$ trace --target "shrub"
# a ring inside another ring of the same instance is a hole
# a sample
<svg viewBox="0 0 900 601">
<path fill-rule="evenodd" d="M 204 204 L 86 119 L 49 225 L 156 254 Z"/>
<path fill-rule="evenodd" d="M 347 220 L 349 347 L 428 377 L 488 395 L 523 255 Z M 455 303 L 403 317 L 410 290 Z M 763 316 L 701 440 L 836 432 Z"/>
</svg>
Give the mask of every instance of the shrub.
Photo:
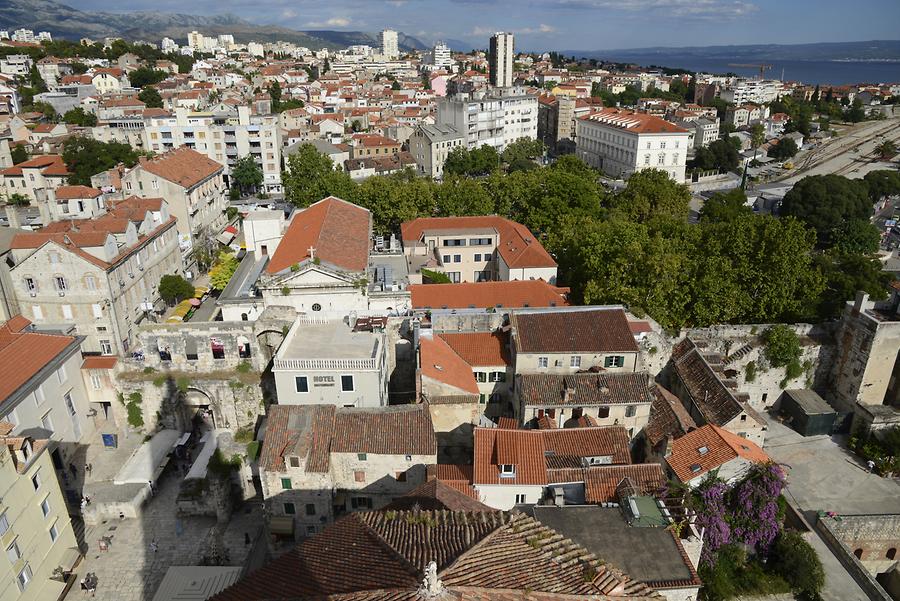
<svg viewBox="0 0 900 601">
<path fill-rule="evenodd" d="M 208 466 L 208 471 L 221 477 L 228 477 L 233 472 L 238 470 L 243 462 L 239 455 L 234 455 L 229 459 L 225 458 L 220 449 L 216 449 L 210 459 Z"/>
<path fill-rule="evenodd" d="M 258 456 L 260 448 L 260 443 L 254 440 L 250 442 L 246 445 L 246 449 L 248 461 L 255 461 Z"/>
<path fill-rule="evenodd" d="M 127 413 L 127 420 L 129 425 L 134 428 L 141 428 L 144 424 L 143 414 L 141 404 L 142 400 L 142 396 L 140 392 L 133 392 L 127 396 L 128 401 L 125 405 Z"/>
<path fill-rule="evenodd" d="M 290 271 L 293 272 L 298 272 L 300 269 L 300 267 L 298 263 L 295 263 L 290 266 Z"/>
<path fill-rule="evenodd" d="M 168 378 L 166 375 L 160 375 L 153 379 L 153 384 L 157 387 L 162 387 L 166 382 Z"/>
<path fill-rule="evenodd" d="M 745 368 L 745 381 L 749 383 L 754 381 L 756 377 L 757 373 L 757 367 L 755 361 L 750 361 Z"/>
<path fill-rule="evenodd" d="M 249 373 L 252 369 L 252 366 L 249 361 L 244 360 L 239 363 L 236 367 L 236 371 L 243 374 Z"/>
<path fill-rule="evenodd" d="M 234 441 L 241 443 L 248 443 L 253 441 L 253 426 L 243 426 L 237 430 L 234 435 Z"/>
<path fill-rule="evenodd" d="M 776 572 L 790 585 L 793 591 L 811 599 L 816 599 L 824 586 L 825 576 L 823 566 L 814 548 L 796 531 L 783 531 L 774 544 L 771 564 Z"/>
<path fill-rule="evenodd" d="M 447 283 L 451 283 L 450 278 L 446 274 L 423 268 L 421 270 L 421 274 L 423 279 L 423 283 L 438 284 Z"/>
<path fill-rule="evenodd" d="M 284 286 L 281 290 L 282 295 L 286 296 L 290 294 L 291 290 L 290 287 L 286 286 Z"/>
<path fill-rule="evenodd" d="M 764 355 L 773 367 L 783 367 L 788 365 L 792 362 L 798 362 L 799 367 L 799 359 L 801 352 L 798 335 L 787 326 L 779 324 L 768 328 L 763 334 L 763 339 L 765 343 Z"/>
<path fill-rule="evenodd" d="M 190 385 L 190 380 L 185 377 L 179 377 L 176 381 L 176 386 L 180 393 L 186 393 Z"/>
<path fill-rule="evenodd" d="M 147 366 L 148 367 L 144 367 L 143 372 L 145 374 L 150 374 L 155 372 L 155 370 L 153 367 Z"/>
</svg>

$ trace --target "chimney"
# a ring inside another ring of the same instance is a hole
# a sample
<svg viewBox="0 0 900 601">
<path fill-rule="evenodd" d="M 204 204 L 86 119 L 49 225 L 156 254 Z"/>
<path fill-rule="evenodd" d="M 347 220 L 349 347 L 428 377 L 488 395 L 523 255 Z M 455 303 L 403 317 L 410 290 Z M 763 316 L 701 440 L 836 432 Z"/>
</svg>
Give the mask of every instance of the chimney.
<svg viewBox="0 0 900 601">
<path fill-rule="evenodd" d="M 5 210 L 7 216 L 8 222 L 9 227 L 20 228 L 21 226 L 21 222 L 19 216 L 18 211 L 16 206 L 7 204 Z"/>
<path fill-rule="evenodd" d="M 853 311 L 854 314 L 858 314 L 863 311 L 869 308 L 869 295 L 865 292 L 861 290 L 857 292 L 854 304 Z"/>
</svg>

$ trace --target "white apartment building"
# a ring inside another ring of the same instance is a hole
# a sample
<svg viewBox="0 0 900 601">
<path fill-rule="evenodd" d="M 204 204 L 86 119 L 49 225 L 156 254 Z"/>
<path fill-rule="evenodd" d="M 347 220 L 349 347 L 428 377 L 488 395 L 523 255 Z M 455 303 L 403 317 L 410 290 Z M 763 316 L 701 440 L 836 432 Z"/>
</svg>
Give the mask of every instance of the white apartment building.
<svg viewBox="0 0 900 601">
<path fill-rule="evenodd" d="M 74 328 L 84 339 L 82 347 L 85 351 L 107 355 L 124 354 L 132 344 L 136 325 L 146 318 L 146 312 L 162 306 L 157 287 L 162 275 L 180 273 L 182 264 L 175 221 L 164 200 L 132 198 L 121 202 L 103 217 L 88 220 L 55 222 L 36 232 L 18 234 L 12 241 L 12 254 L 15 264 L 9 271 L 20 310 L 32 321 L 45 327 Z"/>
<path fill-rule="evenodd" d="M 180 147 L 148 160 L 143 158 L 137 165 L 122 176 L 122 190 L 124 194 L 150 198 L 160 197 L 165 198 L 172 215 L 176 217 L 180 245 L 185 253 L 189 252 L 197 237 L 216 235 L 227 219 L 224 214 L 227 204 L 222 165 L 215 161 L 187 147 Z"/>
<path fill-rule="evenodd" d="M 538 113 L 537 97 L 526 93 L 523 88 L 510 88 L 491 95 L 480 92 L 438 99 L 436 124 L 451 126 L 464 135 L 466 148 L 471 150 L 483 145 L 490 145 L 500 152 L 509 144 L 520 138 L 537 139 Z"/>
<path fill-rule="evenodd" d="M 437 179 L 441 178 L 443 174 L 443 168 L 449 153 L 454 149 L 464 145 L 464 136 L 452 126 L 446 125 L 435 125 L 421 124 L 409 139 L 410 154 L 415 158 L 419 173 Z"/>
<path fill-rule="evenodd" d="M 683 182 L 685 178 L 686 161 L 691 135 L 689 131 L 657 117 L 622 109 L 611 108 L 580 118 L 576 124 L 576 155 L 586 163 L 612 177 L 625 178 L 642 169 L 657 169 L 667 172 L 674 181 Z"/>
<path fill-rule="evenodd" d="M 237 115 L 202 112 L 191 112 L 183 108 L 176 109 L 175 114 L 148 118 L 144 132 L 146 149 L 157 152 L 162 152 L 183 146 L 190 148 L 225 166 L 226 178 L 238 159 L 250 155 L 263 172 L 265 191 L 277 193 L 281 191 L 281 133 L 277 115 L 251 115 L 249 106 L 238 106 Z"/>
<path fill-rule="evenodd" d="M 729 87 L 720 91 L 719 97 L 725 101 L 737 105 L 748 103 L 762 104 L 769 103 L 781 97 L 785 91 L 782 82 L 774 80 L 742 79 L 736 81 Z"/>
<path fill-rule="evenodd" d="M 454 62 L 452 58 L 450 49 L 447 45 L 440 41 L 434 45 L 431 54 L 431 64 L 437 69 L 449 69 L 453 66 Z"/>
<path fill-rule="evenodd" d="M 59 567 L 68 574 L 81 556 L 65 502 L 50 457 L 46 441 L 28 436 L 13 436 L 10 423 L 0 422 L 0 535 L 7 558 L 0 562 L 0 598 L 19 601 L 43 601 L 61 598 L 67 588 L 65 578 L 55 573 Z"/>
<path fill-rule="evenodd" d="M 386 29 L 381 32 L 382 52 L 383 55 L 386 60 L 394 60 L 400 57 L 398 39 L 398 33 L 393 30 Z"/>
<path fill-rule="evenodd" d="M 490 84 L 496 87 L 508 87 L 513 85 L 514 77 L 514 35 L 511 33 L 497 32 L 490 39 L 489 65 L 490 77 Z"/>
<path fill-rule="evenodd" d="M 10 55 L 0 59 L 0 74 L 16 77 L 17 76 L 22 77 L 28 75 L 31 69 L 33 62 L 29 56 L 24 54 Z"/>
<path fill-rule="evenodd" d="M 341 321 L 329 321 L 311 318 L 297 318 L 274 357 L 272 369 L 279 405 L 294 405 L 328 404 L 346 407 L 380 407 L 388 404 L 388 373 L 386 366 L 385 336 L 382 332 L 354 331 Z"/>
</svg>

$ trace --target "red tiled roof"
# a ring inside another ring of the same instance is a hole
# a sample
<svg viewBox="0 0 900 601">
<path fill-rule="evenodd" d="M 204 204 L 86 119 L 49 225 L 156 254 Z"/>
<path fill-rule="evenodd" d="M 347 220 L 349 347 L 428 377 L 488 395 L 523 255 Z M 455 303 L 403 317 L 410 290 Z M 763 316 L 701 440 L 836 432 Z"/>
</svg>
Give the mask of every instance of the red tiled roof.
<svg viewBox="0 0 900 601">
<path fill-rule="evenodd" d="M 479 389 L 474 376 L 471 365 L 464 360 L 442 337 L 438 336 L 433 338 L 421 337 L 420 342 L 420 362 L 422 375 L 472 394 L 479 394 Z"/>
<path fill-rule="evenodd" d="M 495 510 L 480 502 L 476 491 L 468 484 L 462 487 L 436 479 L 432 479 L 420 485 L 412 491 L 390 503 L 386 509 L 395 510 L 417 509 L 421 511 L 439 511 L 490 512 Z"/>
<path fill-rule="evenodd" d="M 186 146 L 182 146 L 151 159 L 141 159 L 139 167 L 162 178 L 186 188 L 190 188 L 200 183 L 224 169 L 221 164 Z"/>
<path fill-rule="evenodd" d="M 448 308 L 452 309 L 469 308 L 491 308 L 498 307 L 509 308 L 567 306 L 566 295 L 569 289 L 552 286 L 543 280 L 522 280 L 448 284 L 417 284 L 409 286 L 413 308 L 418 309 L 429 308 L 433 309 Z"/>
<path fill-rule="evenodd" d="M 419 587 L 427 565 L 434 561 L 447 598 L 459 601 L 512 601 L 527 598 L 535 601 L 592 600 L 648 601 L 661 598 L 654 590 L 624 574 L 528 515 L 486 511 L 391 511 L 353 512 L 302 544 L 213 597 L 209 601 L 329 600 L 334 601 L 415 601 L 424 597 Z"/>
<path fill-rule="evenodd" d="M 687 130 L 658 117 L 625 109 L 615 108 L 606 108 L 595 113 L 581 117 L 580 119 L 605 125 L 630 132 L 651 134 L 668 133 L 687 133 Z"/>
<path fill-rule="evenodd" d="M 711 424 L 707 424 L 673 441 L 672 452 L 665 460 L 682 482 L 687 482 L 739 457 L 743 458 L 755 463 L 767 463 L 771 461 L 770 457 L 755 443 Z"/>
<path fill-rule="evenodd" d="M 96 198 L 103 193 L 99 190 L 92 187 L 80 185 L 64 185 L 66 186 L 61 186 L 55 190 L 55 195 L 57 200 L 79 199 L 88 198 Z"/>
<path fill-rule="evenodd" d="M 621 426 L 609 426 L 607 427 L 577 428 L 568 428 L 540 431 L 544 438 L 548 465 L 564 467 L 561 463 L 570 458 L 610 456 L 613 464 L 630 464 L 630 440 L 626 429 Z"/>
<path fill-rule="evenodd" d="M 616 489 L 624 478 L 628 478 L 632 484 L 636 486 L 641 494 L 654 494 L 664 486 L 667 480 L 661 465 L 657 463 L 642 464 L 593 466 L 584 469 L 585 497 L 588 503 L 597 504 L 617 501 Z"/>
<path fill-rule="evenodd" d="M 619 404 L 651 404 L 655 398 L 653 384 L 646 372 L 602 372 L 568 374 L 526 373 L 517 375 L 516 384 L 517 393 L 525 406 L 576 406 L 580 407 Z"/>
<path fill-rule="evenodd" d="M 82 365 L 82 369 L 89 369 L 104 370 L 113 369 L 117 363 L 118 359 L 116 357 L 102 356 L 88 356 L 84 358 Z"/>
<path fill-rule="evenodd" d="M 696 428 L 696 424 L 682 404 L 678 397 L 660 385 L 656 384 L 656 397 L 652 404 L 649 420 L 644 429 L 644 433 L 651 445 L 655 446 L 667 436 L 674 438 L 684 435 L 689 431 Z"/>
<path fill-rule="evenodd" d="M 21 316 L 17 316 L 0 326 L 0 402 L 5 400 L 48 364 L 77 342 L 76 337 L 23 331 L 30 322 Z"/>
<path fill-rule="evenodd" d="M 489 428 L 476 428 L 474 434 L 474 461 L 473 484 L 510 484 L 543 485 L 547 483 L 547 469 L 545 461 L 544 439 L 540 431 L 524 430 L 512 430 Z M 500 466 L 504 464 L 515 465 L 515 476 L 501 478 Z"/>
<path fill-rule="evenodd" d="M 508 336 L 501 332 L 471 332 L 469 333 L 444 333 L 439 335 L 450 347 L 457 354 L 468 364 L 475 367 L 490 366 L 504 366 L 509 365 L 510 361 L 507 348 L 508 344 Z"/>
<path fill-rule="evenodd" d="M 510 268 L 539 267 L 554 267 L 558 265 L 531 232 L 523 225 L 496 215 L 488 216 L 446 217 L 420 218 L 400 224 L 403 243 L 411 243 L 421 240 L 425 232 L 436 230 L 459 230 L 492 228 L 499 233 L 499 241 L 498 252 L 504 261 Z"/>
<path fill-rule="evenodd" d="M 600 353 L 619 352 L 638 353 L 638 348 L 630 329 L 626 315 L 622 309 L 588 309 L 571 311 L 521 312 L 513 314 L 511 320 L 514 330 L 517 351 L 528 353 L 544 352 L 553 353 L 575 352 L 588 353 Z"/>
<path fill-rule="evenodd" d="M 338 408 L 335 415 L 334 426 L 334 436 L 331 446 L 331 451 L 337 453 L 362 453 L 404 455 L 435 455 L 438 451 L 430 412 L 426 404 L 416 405 L 399 405 L 369 409 L 351 408 Z"/>
<path fill-rule="evenodd" d="M 338 268 L 350 271 L 361 272 L 367 268 L 370 243 L 371 214 L 368 210 L 338 198 L 331 196 L 311 205 L 294 217 L 275 253 L 265 270 L 271 274 L 279 273 L 293 265 L 310 259 L 310 247 L 314 248 L 315 257 Z"/>
<path fill-rule="evenodd" d="M 40 169 L 42 174 L 49 176 L 62 175 L 69 175 L 61 155 L 41 155 L 0 171 L 0 175 L 21 176 L 24 168 L 36 168 Z"/>
</svg>

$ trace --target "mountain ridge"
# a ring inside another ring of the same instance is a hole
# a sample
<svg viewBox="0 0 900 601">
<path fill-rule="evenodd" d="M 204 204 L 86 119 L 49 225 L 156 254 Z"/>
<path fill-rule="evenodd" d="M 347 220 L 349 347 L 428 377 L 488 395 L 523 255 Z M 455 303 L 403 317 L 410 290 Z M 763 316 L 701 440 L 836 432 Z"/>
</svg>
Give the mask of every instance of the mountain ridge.
<svg viewBox="0 0 900 601">
<path fill-rule="evenodd" d="M 230 13 L 209 16 L 151 11 L 138 11 L 123 13 L 83 11 L 53 0 L 0 0 L 0 28 L 9 29 L 24 27 L 38 31 L 48 31 L 56 38 L 76 40 L 83 38 L 122 37 L 129 40 L 157 41 L 163 37 L 169 37 L 184 43 L 189 32 L 196 29 L 208 35 L 232 34 L 237 42 L 282 40 L 318 50 L 322 48 L 337 49 L 354 44 L 380 45 L 379 34 L 359 31 L 310 30 L 303 31 L 272 25 L 257 25 Z M 413 36 L 398 32 L 398 42 L 402 50 L 422 50 L 427 46 Z"/>
</svg>

